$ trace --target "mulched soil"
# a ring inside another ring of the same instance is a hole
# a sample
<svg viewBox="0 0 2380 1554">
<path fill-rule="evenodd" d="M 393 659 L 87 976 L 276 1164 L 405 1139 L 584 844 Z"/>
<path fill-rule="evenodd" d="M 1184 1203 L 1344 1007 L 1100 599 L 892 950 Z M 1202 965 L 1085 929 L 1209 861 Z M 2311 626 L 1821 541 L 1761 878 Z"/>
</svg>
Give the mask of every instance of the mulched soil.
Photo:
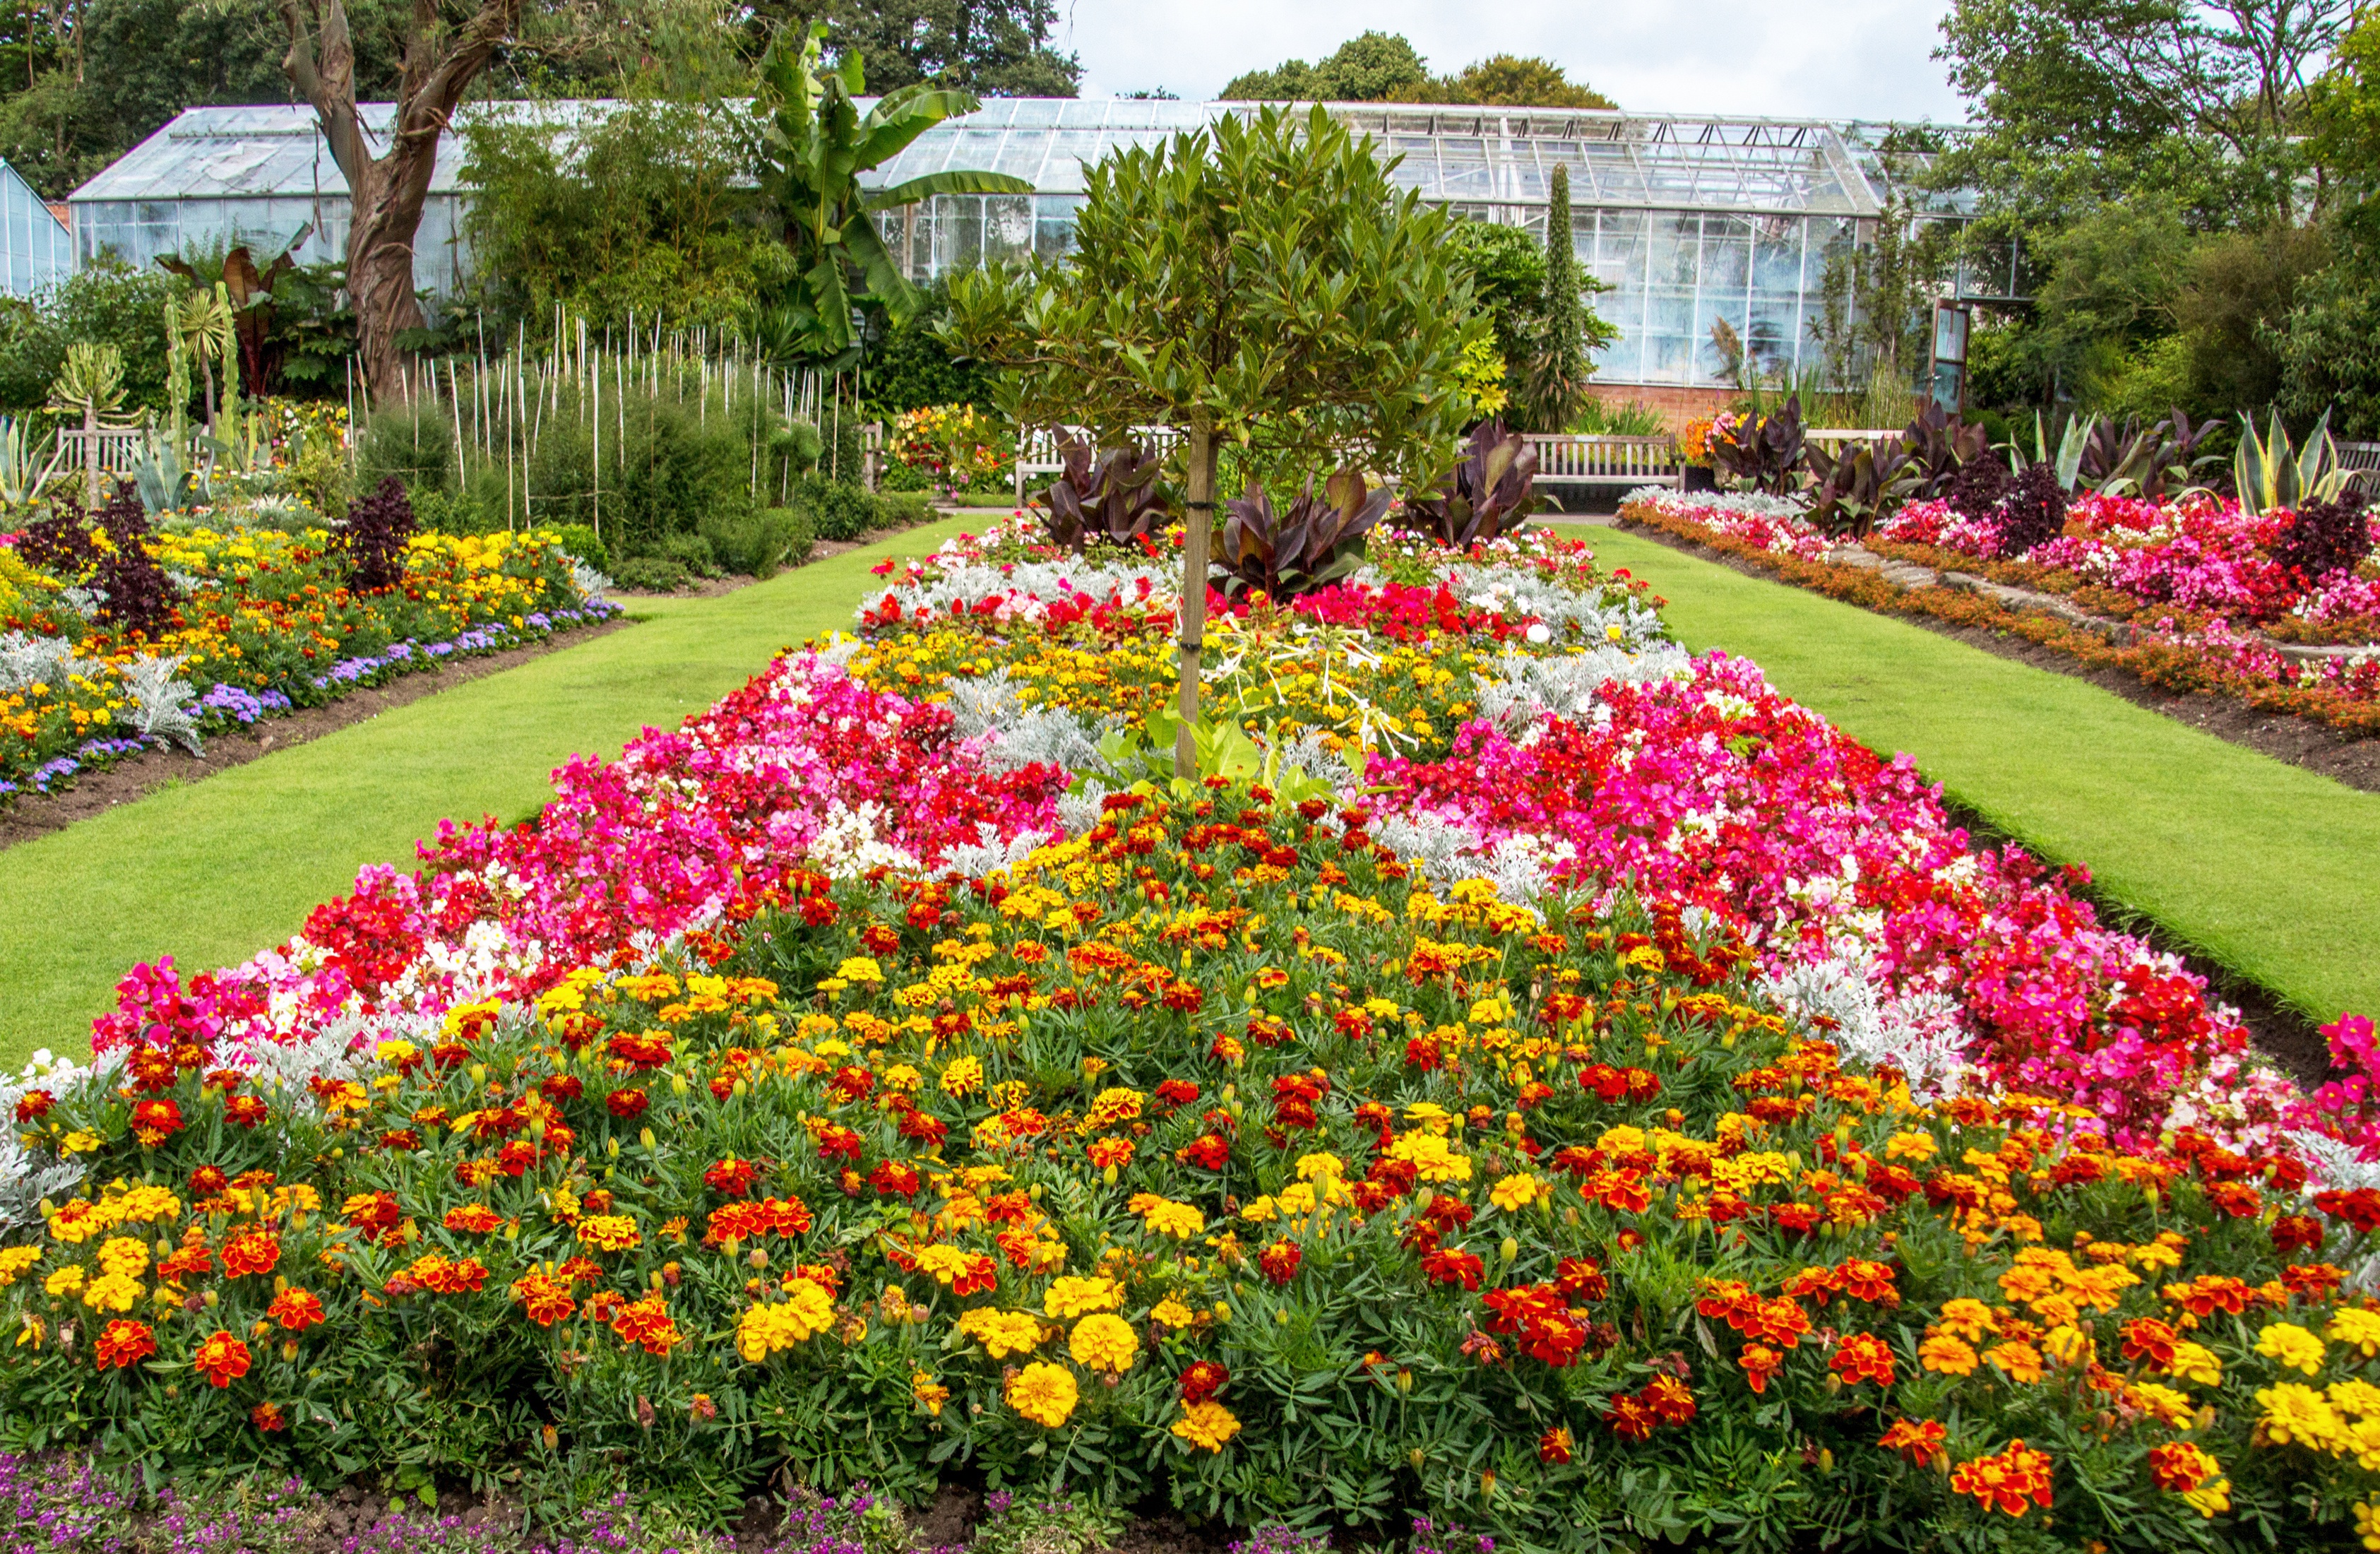
<svg viewBox="0 0 2380 1554">
<path fill-rule="evenodd" d="M 71 786 L 49 795 L 26 795 L 0 812 L 0 851 L 66 827 L 161 789 L 193 783 L 479 678 L 510 670 L 532 660 L 630 626 L 631 621 L 618 618 L 502 652 L 450 662 L 434 670 L 404 674 L 382 686 L 359 689 L 328 705 L 261 721 L 250 727 L 206 736 L 203 756 L 195 757 L 178 747 L 147 752 L 74 777 Z"/>
</svg>

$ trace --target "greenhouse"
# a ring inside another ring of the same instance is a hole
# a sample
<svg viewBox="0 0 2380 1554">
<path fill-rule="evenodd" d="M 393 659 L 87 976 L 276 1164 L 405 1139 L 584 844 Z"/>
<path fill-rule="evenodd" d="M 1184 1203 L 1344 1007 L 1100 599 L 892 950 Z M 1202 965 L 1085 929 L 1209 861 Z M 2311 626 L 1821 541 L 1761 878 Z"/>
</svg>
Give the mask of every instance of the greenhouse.
<svg viewBox="0 0 2380 1554">
<path fill-rule="evenodd" d="M 72 273 L 76 266 L 70 237 L 64 225 L 15 168 L 0 161 L 0 285 L 11 297 L 28 297 Z"/>
<path fill-rule="evenodd" d="M 1767 370 L 1812 370 L 1828 256 L 1870 241 L 1887 212 L 1911 208 L 1879 144 L 1882 127 L 1739 117 L 1333 104 L 1329 111 L 1401 160 L 1397 181 L 1466 215 L 1543 231 L 1550 170 L 1570 167 L 1575 244 L 1585 268 L 1613 288 L 1596 302 L 1620 335 L 1598 361 L 1606 383 L 1690 386 L 1718 382 L 1722 365 L 1710 335 L 1723 320 Z M 344 184 L 306 108 L 263 106 L 189 109 L 73 195 L 77 247 L 83 261 L 110 249 L 136 264 L 228 233 L 301 240 L 301 260 L 335 258 L 344 236 Z M 1251 104 L 1136 100 L 1001 99 L 931 130 L 869 179 L 890 184 L 946 168 L 989 169 L 1029 180 L 1033 195 L 942 197 L 880 217 L 910 277 L 920 281 L 990 261 L 1066 251 L 1087 166 L 1121 147 L 1149 146 Z M 462 151 L 451 137 L 442 150 L 419 241 L 419 282 L 435 297 L 451 294 L 469 264 L 459 236 Z M 2010 297 L 2017 279 L 2002 273 L 1961 273 L 1953 289 L 1961 297 Z M 601 108 L 577 102 L 544 110 L 567 118 Z M 366 105 L 367 127 L 386 125 L 388 106 Z M 1956 205 L 1936 205 L 1925 219 L 1958 219 Z"/>
</svg>

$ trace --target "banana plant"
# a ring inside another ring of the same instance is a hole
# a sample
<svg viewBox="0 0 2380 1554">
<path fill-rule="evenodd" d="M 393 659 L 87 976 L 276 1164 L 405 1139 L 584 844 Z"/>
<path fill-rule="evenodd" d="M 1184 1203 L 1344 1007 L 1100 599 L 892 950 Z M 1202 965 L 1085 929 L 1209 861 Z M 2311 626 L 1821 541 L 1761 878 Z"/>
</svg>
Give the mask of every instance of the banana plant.
<svg viewBox="0 0 2380 1554">
<path fill-rule="evenodd" d="M 2294 447 L 2276 411 L 2272 416 L 2267 434 L 2260 439 L 2251 418 L 2242 413 L 2240 439 L 2234 458 L 2234 480 L 2242 510 L 2254 516 L 2278 509 L 2295 510 L 2304 503 L 2335 501 L 2353 478 L 2353 472 L 2340 466 L 2336 443 L 2328 429 L 2329 412 L 2326 408 L 2301 450 Z"/>
<path fill-rule="evenodd" d="M 896 325 L 912 319 L 921 302 L 876 228 L 874 214 L 941 194 L 1030 194 L 1033 184 L 1008 175 L 965 170 L 936 171 L 874 192 L 862 188 L 859 176 L 888 163 L 935 125 L 980 107 L 974 95 L 917 83 L 889 93 L 863 115 L 856 100 L 866 89 L 859 51 L 847 49 L 832 69 L 823 63 L 824 22 L 819 22 L 795 45 L 791 30 L 778 32 L 760 65 L 757 99 L 761 191 L 774 210 L 795 260 L 794 273 L 766 307 L 757 328 L 786 358 L 837 370 L 857 358 L 853 309 L 870 299 L 881 305 Z"/>
</svg>

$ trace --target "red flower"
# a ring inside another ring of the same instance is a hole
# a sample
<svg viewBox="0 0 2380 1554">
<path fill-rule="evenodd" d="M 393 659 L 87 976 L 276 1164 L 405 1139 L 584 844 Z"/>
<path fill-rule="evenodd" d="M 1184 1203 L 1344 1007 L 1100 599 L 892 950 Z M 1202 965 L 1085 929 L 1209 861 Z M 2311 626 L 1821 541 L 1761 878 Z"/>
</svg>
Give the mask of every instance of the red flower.
<svg viewBox="0 0 2380 1554">
<path fill-rule="evenodd" d="M 251 1423 L 261 1431 L 269 1433 L 285 1430 L 289 1423 L 279 1407 L 274 1402 L 267 1402 L 258 1405 L 250 1411 Z"/>
<path fill-rule="evenodd" d="M 547 1099 L 558 1105 L 579 1099 L 584 1093 L 584 1083 L 576 1075 L 557 1074 L 549 1076 L 540 1083 L 540 1091 Z"/>
<path fill-rule="evenodd" d="M 157 1351 L 152 1330 L 148 1325 L 136 1320 L 119 1319 L 110 1322 L 96 1342 L 94 1348 L 97 1367 L 103 1371 L 111 1366 L 126 1368 Z"/>
<path fill-rule="evenodd" d="M 868 1175 L 868 1184 L 880 1195 L 912 1197 L 921 1189 L 921 1179 L 917 1170 L 907 1163 L 886 1160 L 879 1163 Z"/>
<path fill-rule="evenodd" d="M 234 1378 L 246 1376 L 250 1367 L 251 1356 L 248 1346 L 227 1331 L 218 1330 L 201 1343 L 193 1357 L 193 1369 L 201 1374 L 217 1389 L 226 1389 Z"/>
<path fill-rule="evenodd" d="M 1159 1083 L 1155 1089 L 1156 1099 L 1169 1104 L 1179 1105 L 1194 1103 L 1200 1099 L 1201 1089 L 1196 1083 L 1169 1078 Z"/>
<path fill-rule="evenodd" d="M 1539 1438 L 1538 1451 L 1541 1462 L 1554 1465 L 1567 1464 L 1572 1461 L 1573 1439 L 1568 1428 L 1559 1425 L 1547 1429 Z"/>
<path fill-rule="evenodd" d="M 1608 1298 L 1609 1281 L 1594 1259 L 1566 1257 L 1558 1263 L 1555 1284 L 1565 1297 L 1591 1302 Z"/>
<path fill-rule="evenodd" d="M 2301 1251 L 2308 1252 L 2320 1250 L 2325 1235 L 2320 1222 L 2309 1216 L 2290 1215 L 2277 1220 L 2270 1229 L 2269 1234 L 2277 1252 L 2286 1257 Z"/>
<path fill-rule="evenodd" d="M 1214 1360 L 1200 1360 L 1184 1368 L 1180 1377 L 1181 1401 L 1186 1404 L 1210 1401 L 1217 1396 L 1230 1378 L 1226 1367 Z"/>
<path fill-rule="evenodd" d="M 2047 1508 L 2052 1502 L 2052 1459 L 2046 1453 L 2031 1448 L 2021 1439 L 2012 1440 L 2003 1452 L 1977 1459 L 1955 1468 L 1952 1477 L 1953 1492 L 1975 1498 L 1988 1509 L 1997 1509 L 2013 1517 L 2024 1516 L 2030 1500 Z"/>
<path fill-rule="evenodd" d="M 1230 1160 L 1231 1145 L 1217 1134 L 1208 1133 L 1175 1153 L 1177 1160 L 1208 1171 L 1221 1171 Z"/>
<path fill-rule="evenodd" d="M 623 1120 L 632 1120 L 643 1114 L 650 1107 L 650 1100 L 644 1090 L 631 1088 L 613 1091 L 607 1099 L 607 1107 L 613 1116 Z"/>
<path fill-rule="evenodd" d="M 1281 1238 L 1266 1246 L 1259 1254 L 1258 1265 L 1265 1276 L 1276 1285 L 1286 1285 L 1295 1275 L 1302 1261 L 1302 1248 L 1296 1244 Z"/>
<path fill-rule="evenodd" d="M 1661 1423 L 1672 1426 L 1682 1426 L 1691 1422 L 1698 1411 L 1694 1394 L 1684 1382 L 1673 1376 L 1662 1375 L 1655 1378 L 1640 1393 L 1645 1404 Z"/>
<path fill-rule="evenodd" d="M 612 1057 L 636 1070 L 649 1070 L 665 1065 L 672 1059 L 673 1050 L 665 1032 L 620 1032 L 612 1037 L 606 1049 Z"/>
<path fill-rule="evenodd" d="M 267 1308 L 267 1316 L 290 1332 L 301 1332 L 309 1327 L 323 1323 L 326 1319 L 324 1308 L 318 1296 L 300 1287 L 292 1287 L 279 1293 Z"/>
<path fill-rule="evenodd" d="M 277 1238 L 263 1230 L 253 1230 L 232 1238 L 225 1246 L 223 1254 L 225 1277 L 269 1273 L 277 1265 L 281 1249 Z"/>
<path fill-rule="evenodd" d="M 759 1169 L 752 1162 L 731 1156 L 710 1166 L 704 1172 L 704 1182 L 713 1189 L 730 1196 L 741 1197 L 747 1195 L 759 1178 Z"/>
<path fill-rule="evenodd" d="M 1781 1368 L 1784 1362 L 1783 1355 L 1777 1351 L 1759 1344 L 1747 1344 L 1740 1358 L 1747 1384 L 1755 1395 L 1763 1394 L 1769 1379 Z"/>
<path fill-rule="evenodd" d="M 2178 1336 L 2175 1330 L 2164 1321 L 2152 1318 L 2142 1318 L 2125 1322 L 2120 1329 L 2122 1339 L 2121 1353 L 2125 1359 L 2147 1358 L 2158 1369 L 2169 1368 L 2175 1358 Z"/>
<path fill-rule="evenodd" d="M 176 1102 L 172 1098 L 140 1101 L 133 1107 L 132 1124 L 134 1132 L 144 1145 L 153 1147 L 185 1125 Z"/>
<path fill-rule="evenodd" d="M 1422 1259 L 1422 1270 L 1434 1281 L 1459 1285 L 1469 1291 L 1477 1291 L 1485 1265 L 1478 1256 L 1457 1249 L 1443 1249 L 1428 1253 Z"/>
<path fill-rule="evenodd" d="M 1881 1386 L 1889 1387 L 1894 1383 L 1894 1364 L 1891 1350 L 1882 1340 L 1873 1335 L 1861 1333 L 1845 1338 L 1829 1362 L 1829 1366 L 1849 1386 L 1872 1379 Z"/>
<path fill-rule="evenodd" d="M 1651 1411 L 1635 1394 L 1620 1394 L 1613 1397 L 1602 1416 L 1618 1435 L 1626 1439 L 1649 1439 L 1658 1422 Z"/>
<path fill-rule="evenodd" d="M 48 1090 L 36 1088 L 27 1092 L 17 1104 L 15 1112 L 17 1123 L 29 1123 L 49 1114 L 55 1105 L 55 1097 Z"/>
<path fill-rule="evenodd" d="M 221 1195 L 229 1185 L 229 1177 L 218 1167 L 208 1165 L 198 1168 L 192 1172 L 188 1180 L 189 1190 L 194 1198 L 209 1198 Z"/>
<path fill-rule="evenodd" d="M 247 1129 L 253 1129 L 264 1123 L 269 1117 L 269 1106 L 261 1097 L 250 1095 L 233 1096 L 226 1103 L 225 1115 L 228 1122 Z"/>
<path fill-rule="evenodd" d="M 1880 1439 L 1879 1446 L 1900 1455 L 1912 1465 L 1924 1467 L 1941 1462 L 1947 1455 L 1944 1447 L 1948 1433 L 1946 1427 L 1936 1421 L 1919 1421 L 1900 1420 L 1890 1427 Z"/>
<path fill-rule="evenodd" d="M 856 1162 L 861 1157 L 862 1140 L 853 1129 L 835 1124 L 830 1124 L 818 1131 L 817 1157 L 822 1161 L 831 1161 L 838 1158 Z"/>
</svg>

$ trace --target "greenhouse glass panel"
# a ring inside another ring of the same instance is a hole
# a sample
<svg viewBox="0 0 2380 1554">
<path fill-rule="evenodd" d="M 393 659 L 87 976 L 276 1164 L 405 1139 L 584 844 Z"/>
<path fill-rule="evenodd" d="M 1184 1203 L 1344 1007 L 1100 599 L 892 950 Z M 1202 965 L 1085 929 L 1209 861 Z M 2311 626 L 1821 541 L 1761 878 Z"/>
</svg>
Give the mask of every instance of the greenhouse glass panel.
<svg viewBox="0 0 2380 1554">
<path fill-rule="evenodd" d="M 983 249 L 983 196 L 944 195 L 935 197 L 935 226 L 932 273 L 939 276 L 980 264 Z"/>
<path fill-rule="evenodd" d="M 1740 294 L 1750 285 L 1752 236 L 1749 224 L 1741 218 L 1712 216 L 1704 218 L 1700 263 L 1699 283 L 1704 290 Z"/>
<path fill-rule="evenodd" d="M 1658 286 L 1682 286 L 1691 291 L 1698 276 L 1700 217 L 1657 212 L 1648 217 L 1645 273 L 1647 283 Z"/>
<path fill-rule="evenodd" d="M 1032 196 L 993 196 L 985 198 L 983 262 L 1019 262 L 1033 250 L 1035 220 Z"/>
</svg>

